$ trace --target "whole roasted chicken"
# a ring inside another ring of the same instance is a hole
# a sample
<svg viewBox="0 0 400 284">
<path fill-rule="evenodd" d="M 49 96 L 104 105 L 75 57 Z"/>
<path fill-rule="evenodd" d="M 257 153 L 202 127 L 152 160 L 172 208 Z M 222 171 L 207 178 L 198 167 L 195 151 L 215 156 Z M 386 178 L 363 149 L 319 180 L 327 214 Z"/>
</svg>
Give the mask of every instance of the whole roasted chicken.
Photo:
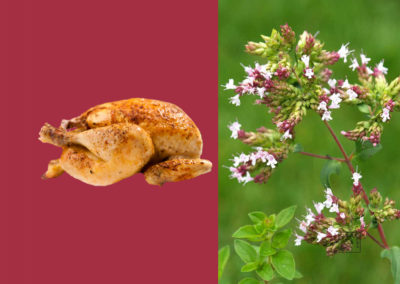
<svg viewBox="0 0 400 284">
<path fill-rule="evenodd" d="M 110 185 L 139 172 L 143 172 L 146 180 L 149 184 L 160 185 L 166 182 L 174 182 L 193 178 L 211 171 L 212 166 L 211 162 L 200 158 L 203 144 L 200 131 L 186 113 L 174 104 L 150 99 L 134 98 L 130 99 L 102 104 L 89 109 L 80 116 L 67 120 L 62 120 L 60 128 L 56 128 L 46 123 L 40 130 L 40 141 L 62 147 L 63 151 L 60 158 L 49 162 L 47 172 L 43 175 L 43 179 L 56 178 L 65 171 L 73 177 L 91 185 L 102 186 Z"/>
</svg>

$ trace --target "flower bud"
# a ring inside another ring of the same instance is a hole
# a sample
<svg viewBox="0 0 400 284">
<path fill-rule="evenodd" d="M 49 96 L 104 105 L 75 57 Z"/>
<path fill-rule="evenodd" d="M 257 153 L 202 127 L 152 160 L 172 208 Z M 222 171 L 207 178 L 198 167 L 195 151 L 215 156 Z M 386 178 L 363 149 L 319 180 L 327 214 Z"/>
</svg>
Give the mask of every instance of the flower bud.
<svg viewBox="0 0 400 284">
<path fill-rule="evenodd" d="M 372 207 L 377 208 L 379 208 L 381 204 L 382 200 L 382 196 L 381 195 L 377 190 L 375 187 L 370 193 L 369 199 Z"/>
<path fill-rule="evenodd" d="M 295 43 L 295 33 L 290 26 L 286 23 L 285 25 L 281 25 L 280 27 L 281 29 L 281 33 L 284 40 L 283 39 L 284 44 L 291 46 Z"/>
</svg>

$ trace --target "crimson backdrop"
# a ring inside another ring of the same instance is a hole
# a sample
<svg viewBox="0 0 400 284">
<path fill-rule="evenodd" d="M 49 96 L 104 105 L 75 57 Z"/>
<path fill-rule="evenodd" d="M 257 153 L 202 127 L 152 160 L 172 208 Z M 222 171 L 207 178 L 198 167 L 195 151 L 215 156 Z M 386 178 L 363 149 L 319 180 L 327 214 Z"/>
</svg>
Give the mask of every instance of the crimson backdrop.
<svg viewBox="0 0 400 284">
<path fill-rule="evenodd" d="M 1 172 L 3 176 L 0 194 L 1 203 L 0 210 L 1 220 L 0 283 L 10 284 L 117 283 L 216 283 L 217 265 L 217 1 L 102 1 L 76 0 L 62 1 L 46 0 L 6 1 L 0 2 L 1 18 L 1 93 L 3 100 L 1 115 L 3 123 Z M 62 118 L 70 118 L 97 104 L 132 97 L 145 97 L 174 102 L 188 113 L 202 131 L 204 142 L 204 156 L 214 163 L 214 172 L 192 180 L 156 187 L 147 185 L 141 174 L 108 187 L 98 188 L 81 183 L 66 174 L 54 180 L 42 181 L 39 176 L 46 170 L 48 161 L 59 156 L 60 149 L 37 141 L 38 131 L 45 121 L 57 126 Z"/>
</svg>

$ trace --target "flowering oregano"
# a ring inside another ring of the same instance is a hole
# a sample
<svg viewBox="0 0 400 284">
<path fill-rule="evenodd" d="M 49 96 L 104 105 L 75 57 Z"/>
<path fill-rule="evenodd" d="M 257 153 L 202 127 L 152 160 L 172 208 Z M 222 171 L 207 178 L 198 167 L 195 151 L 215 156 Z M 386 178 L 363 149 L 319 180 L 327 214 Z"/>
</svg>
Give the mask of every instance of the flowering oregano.
<svg viewBox="0 0 400 284">
<path fill-rule="evenodd" d="M 262 126 L 255 131 L 246 131 L 238 121 L 233 122 L 228 126 L 232 133 L 231 137 L 251 146 L 253 150 L 249 153 L 241 153 L 233 158 L 233 164 L 229 169 L 232 177 L 244 184 L 250 182 L 265 183 L 278 165 L 294 151 L 304 155 L 330 160 L 335 165 L 325 169 L 327 177 L 325 186 L 328 186 L 330 171 L 342 163 L 348 167 L 352 175 L 352 194 L 348 200 L 338 199 L 329 187 L 325 191 L 325 201 L 314 203 L 314 210 L 308 208 L 303 220 L 299 221 L 299 230 L 296 234 L 295 244 L 299 245 L 304 242 L 323 246 L 329 255 L 352 250 L 352 240 L 369 237 L 386 250 L 381 257 L 387 257 L 393 262 L 400 262 L 400 250 L 395 247 L 389 248 L 382 226 L 383 222 L 400 218 L 400 211 L 394 207 L 394 201 L 389 199 L 383 200 L 376 188 L 367 194 L 361 183 L 362 175 L 353 167 L 352 160 L 356 157 L 362 159 L 375 153 L 382 148 L 380 142 L 385 123 L 389 122 L 393 112 L 400 110 L 400 76 L 388 83 L 386 77 L 388 70 L 384 65 L 384 60 L 379 61 L 374 66 L 370 64 L 371 60 L 364 52 L 357 56 L 349 47 L 349 43 L 342 44 L 336 52 L 323 49 L 324 44 L 312 34 L 305 30 L 297 40 L 293 30 L 286 24 L 281 27 L 280 32 L 273 30 L 270 36 L 262 36 L 263 42 L 249 42 L 246 46 L 246 50 L 249 54 L 259 56 L 262 63 L 257 62 L 252 66 L 243 66 L 246 75 L 242 81 L 235 84 L 235 79 L 230 79 L 224 87 L 235 94 L 228 100 L 237 107 L 241 106 L 241 97 L 248 95 L 256 96 L 255 103 L 267 107 L 272 116 L 273 129 Z M 337 158 L 304 152 L 295 143 L 296 134 L 295 129 L 309 111 L 314 111 L 319 115 L 342 153 L 343 158 Z M 360 112 L 367 114 L 367 119 L 357 122 L 354 129 L 340 132 L 345 138 L 356 141 L 356 151 L 349 157 L 329 123 L 335 116 L 335 110 L 340 108 L 343 104 L 349 104 L 357 107 Z M 330 67 L 340 61 L 348 65 L 350 71 L 357 72 L 358 82 L 351 82 L 346 78 L 334 78 Z M 368 231 L 375 228 L 379 231 L 380 241 L 373 237 Z"/>
</svg>

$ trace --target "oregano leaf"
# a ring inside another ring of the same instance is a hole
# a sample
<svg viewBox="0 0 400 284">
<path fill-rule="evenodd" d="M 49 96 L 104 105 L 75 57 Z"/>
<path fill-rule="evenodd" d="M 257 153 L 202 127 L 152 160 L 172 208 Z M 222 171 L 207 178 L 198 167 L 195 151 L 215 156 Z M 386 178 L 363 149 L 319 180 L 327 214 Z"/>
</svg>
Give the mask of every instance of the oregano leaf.
<svg viewBox="0 0 400 284">
<path fill-rule="evenodd" d="M 254 262 L 257 260 L 257 252 L 253 246 L 245 241 L 241 240 L 235 240 L 234 243 L 234 248 L 236 252 L 239 256 L 245 263 Z"/>
<path fill-rule="evenodd" d="M 287 250 L 281 250 L 271 257 L 273 267 L 277 272 L 280 275 L 285 278 L 289 280 L 293 279 L 295 275 L 295 262 L 293 256 L 291 252 Z"/>
<path fill-rule="evenodd" d="M 218 280 L 220 279 L 223 273 L 225 267 L 229 258 L 230 254 L 230 248 L 229 246 L 225 246 L 218 250 Z"/>
<path fill-rule="evenodd" d="M 287 244 L 292 234 L 292 229 L 287 229 L 277 233 L 273 236 L 272 243 L 272 247 L 280 249 L 286 247 Z"/>
<path fill-rule="evenodd" d="M 320 176 L 321 181 L 324 187 L 330 187 L 330 178 L 332 174 L 339 174 L 341 168 L 341 164 L 339 161 L 333 160 L 328 160 L 324 165 L 321 171 Z"/>
<path fill-rule="evenodd" d="M 392 247 L 393 248 L 383 250 L 381 253 L 381 257 L 384 258 L 388 258 L 391 263 L 391 269 L 395 284 L 400 284 L 400 248 L 396 246 Z"/>
<path fill-rule="evenodd" d="M 284 226 L 291 221 L 291 220 L 294 216 L 295 211 L 297 207 L 296 205 L 289 207 L 280 211 L 278 215 L 276 216 L 275 223 L 278 229 Z"/>
<path fill-rule="evenodd" d="M 268 263 L 264 263 L 262 267 L 256 270 L 256 272 L 263 280 L 268 281 L 272 280 L 274 276 L 274 272 L 272 268 L 271 264 Z"/>
</svg>

